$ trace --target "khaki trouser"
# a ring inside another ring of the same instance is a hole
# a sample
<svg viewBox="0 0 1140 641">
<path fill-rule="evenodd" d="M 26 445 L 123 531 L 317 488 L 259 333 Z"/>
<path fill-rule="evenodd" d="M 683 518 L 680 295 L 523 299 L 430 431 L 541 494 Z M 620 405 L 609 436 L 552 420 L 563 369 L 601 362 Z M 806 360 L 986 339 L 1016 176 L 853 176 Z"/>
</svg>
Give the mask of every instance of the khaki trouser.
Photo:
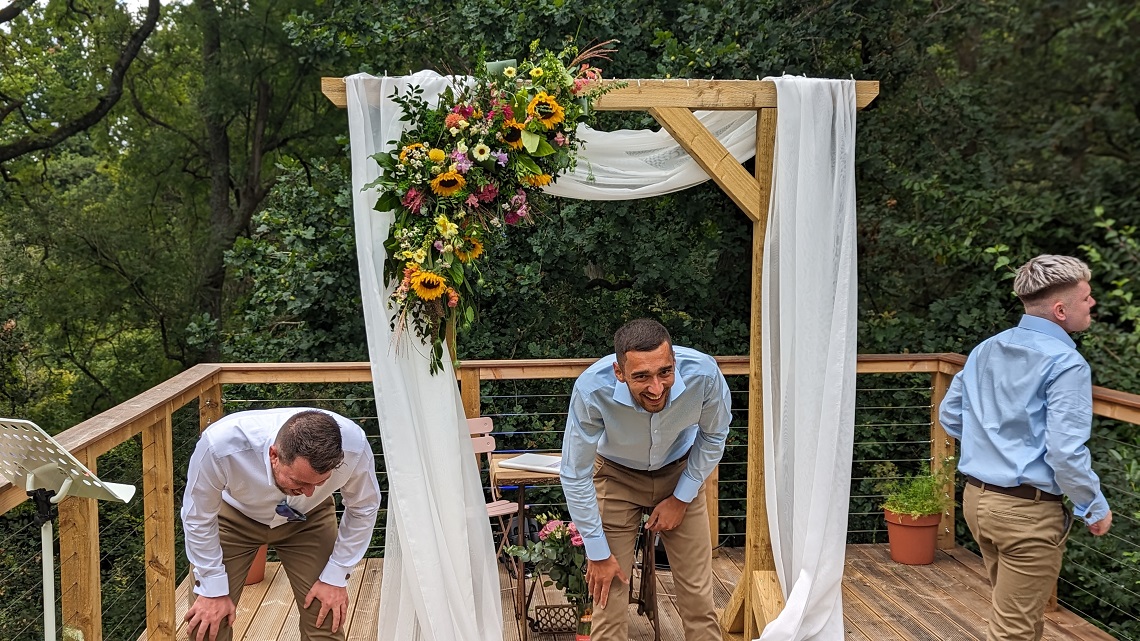
<svg viewBox="0 0 1140 641">
<path fill-rule="evenodd" d="M 672 572 L 676 594 L 676 602 L 684 629 L 686 641 L 720 641 L 722 636 L 714 608 L 710 533 L 705 496 L 703 488 L 689 506 L 681 524 L 673 530 L 661 532 Z M 672 495 L 686 462 L 687 456 L 655 472 L 644 472 L 621 467 L 598 456 L 594 470 L 594 480 L 604 532 L 611 550 L 627 577 L 631 576 L 637 534 L 644 508 L 651 508 Z M 628 641 L 629 586 L 616 580 L 611 586 L 607 608 L 594 608 L 591 641 Z"/>
<path fill-rule="evenodd" d="M 220 542 L 229 583 L 229 594 L 235 605 L 239 602 L 246 578 L 257 550 L 262 544 L 268 544 L 274 548 L 289 579 L 300 616 L 300 632 L 302 641 L 341 641 L 345 639 L 343 626 L 335 633 L 331 632 L 333 618 L 331 614 L 326 615 L 322 628 L 317 628 L 315 622 L 321 607 L 320 601 L 315 599 L 308 609 L 302 607 L 312 585 L 316 583 L 330 558 L 337 535 L 337 525 L 334 499 L 330 498 L 308 513 L 306 521 L 292 522 L 273 528 L 248 518 L 224 502 L 218 517 Z M 230 626 L 224 623 L 216 641 L 231 641 L 233 632 Z M 191 592 L 191 603 L 195 595 Z"/>
<path fill-rule="evenodd" d="M 984 490 L 973 485 L 966 485 L 963 497 L 964 516 L 970 530 L 979 545 L 992 587 L 991 612 L 986 641 L 1041 640 L 1044 626 L 1044 609 L 1058 578 L 1072 517 L 1061 501 L 1033 501 Z"/>
</svg>

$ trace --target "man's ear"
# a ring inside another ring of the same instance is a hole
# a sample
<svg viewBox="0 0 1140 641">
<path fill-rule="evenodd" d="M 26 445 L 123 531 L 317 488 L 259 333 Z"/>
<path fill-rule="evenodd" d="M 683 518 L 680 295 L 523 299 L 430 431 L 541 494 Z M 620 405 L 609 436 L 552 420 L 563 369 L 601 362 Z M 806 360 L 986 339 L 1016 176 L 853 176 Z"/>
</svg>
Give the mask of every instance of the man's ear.
<svg viewBox="0 0 1140 641">
<path fill-rule="evenodd" d="M 271 445 L 269 449 L 269 457 L 271 462 L 275 464 L 279 461 L 279 455 L 275 445 Z"/>
<path fill-rule="evenodd" d="M 624 376 L 622 369 L 616 360 L 613 364 L 614 373 L 618 381 L 623 383 L 627 382 Z"/>
<path fill-rule="evenodd" d="M 1053 302 L 1050 310 L 1057 321 L 1062 322 L 1066 320 L 1067 314 L 1065 299 L 1058 299 Z"/>
</svg>

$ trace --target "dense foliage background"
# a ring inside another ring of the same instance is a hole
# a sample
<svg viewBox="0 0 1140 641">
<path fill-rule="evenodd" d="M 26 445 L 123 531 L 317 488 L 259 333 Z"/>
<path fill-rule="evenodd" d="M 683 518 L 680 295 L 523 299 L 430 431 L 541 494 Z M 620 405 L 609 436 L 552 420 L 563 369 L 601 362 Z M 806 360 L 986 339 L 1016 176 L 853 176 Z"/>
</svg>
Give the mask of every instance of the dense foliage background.
<svg viewBox="0 0 1140 641">
<path fill-rule="evenodd" d="M 1011 268 L 1044 251 L 1082 256 L 1094 267 L 1095 325 L 1079 341 L 1100 385 L 1140 393 L 1140 302 L 1135 278 L 1140 272 L 1140 9 L 1128 0 L 846 1 L 735 0 L 615 2 L 547 0 L 440 2 L 433 0 L 199 0 L 135 8 L 110 0 L 16 0 L 0 7 L 0 415 L 26 417 L 57 433 L 201 361 L 365 361 L 347 165 L 345 116 L 319 94 L 319 76 L 432 69 L 462 72 L 477 58 L 516 58 L 535 38 L 548 48 L 618 37 L 621 50 L 605 70 L 612 77 L 754 78 L 783 73 L 880 80 L 881 96 L 859 116 L 858 169 L 860 352 L 961 352 L 1016 321 L 1020 310 L 1010 291 Z M 747 353 L 751 224 L 715 187 L 705 186 L 658 199 L 620 203 L 561 201 L 533 228 L 512 235 L 483 279 L 481 320 L 460 342 L 461 358 L 590 357 L 606 353 L 613 329 L 625 319 L 649 314 L 664 321 L 678 341 L 717 354 Z M 1140 435 L 1135 428 L 1112 432 L 1124 487 L 1140 491 Z M 656 126 L 644 113 L 603 114 L 602 128 Z"/>
</svg>

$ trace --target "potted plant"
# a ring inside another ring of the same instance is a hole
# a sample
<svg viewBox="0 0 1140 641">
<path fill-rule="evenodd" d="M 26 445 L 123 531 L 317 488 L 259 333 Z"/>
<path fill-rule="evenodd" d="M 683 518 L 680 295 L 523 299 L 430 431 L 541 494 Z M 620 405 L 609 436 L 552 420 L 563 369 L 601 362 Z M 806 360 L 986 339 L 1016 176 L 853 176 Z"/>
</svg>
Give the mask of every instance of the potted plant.
<svg viewBox="0 0 1140 641">
<path fill-rule="evenodd" d="M 573 611 L 574 623 L 570 630 L 561 629 L 550 625 L 540 619 L 538 623 L 543 632 L 574 631 L 576 641 L 588 641 L 591 633 L 593 603 L 586 583 L 585 574 L 587 565 L 583 539 L 573 522 L 556 519 L 553 515 L 541 515 L 535 518 L 542 526 L 538 534 L 538 541 L 526 541 L 524 546 L 511 545 L 506 548 L 507 553 L 534 564 L 536 570 L 546 576 L 545 586 L 554 585 L 563 591 Z M 546 606 L 548 611 L 558 606 Z"/>
<path fill-rule="evenodd" d="M 947 486 L 953 478 L 953 458 L 945 460 L 940 468 L 929 473 L 896 479 L 886 484 L 886 494 L 882 506 L 887 524 L 890 555 L 894 561 L 905 564 L 917 565 L 930 564 L 934 559 L 938 535 L 938 528 L 944 511 L 953 505 L 953 494 L 946 491 Z M 893 464 L 888 463 L 885 467 L 894 468 Z"/>
</svg>

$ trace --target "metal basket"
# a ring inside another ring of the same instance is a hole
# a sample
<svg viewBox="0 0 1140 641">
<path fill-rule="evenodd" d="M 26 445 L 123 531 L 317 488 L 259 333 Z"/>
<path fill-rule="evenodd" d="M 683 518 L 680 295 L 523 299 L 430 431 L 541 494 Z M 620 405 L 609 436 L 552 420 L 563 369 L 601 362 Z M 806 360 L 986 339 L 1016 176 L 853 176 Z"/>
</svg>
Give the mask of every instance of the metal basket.
<svg viewBox="0 0 1140 641">
<path fill-rule="evenodd" d="M 578 621 L 577 609 L 574 605 L 566 604 L 564 605 L 535 605 L 534 610 L 534 617 L 528 617 L 529 626 L 532 631 L 539 633 L 576 632 Z"/>
</svg>

